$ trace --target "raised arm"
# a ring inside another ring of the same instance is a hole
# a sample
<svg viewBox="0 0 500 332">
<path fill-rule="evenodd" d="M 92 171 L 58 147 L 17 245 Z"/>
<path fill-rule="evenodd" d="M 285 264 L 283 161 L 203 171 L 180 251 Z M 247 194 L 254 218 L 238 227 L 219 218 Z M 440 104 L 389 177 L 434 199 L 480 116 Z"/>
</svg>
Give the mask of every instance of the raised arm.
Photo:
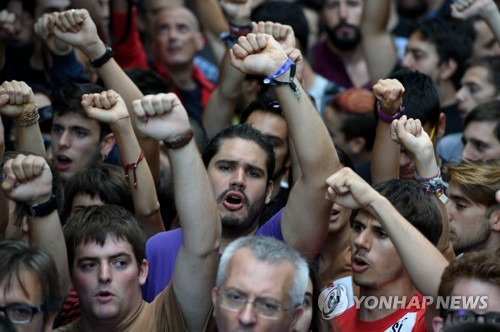
<svg viewBox="0 0 500 332">
<path fill-rule="evenodd" d="M 391 139 L 403 147 L 408 155 L 415 161 L 416 170 L 420 178 L 425 179 L 436 179 L 440 178 L 440 171 L 436 159 L 432 142 L 428 135 L 422 127 L 420 120 L 408 119 L 404 115 L 401 119 L 393 121 L 391 125 Z M 441 236 L 437 244 L 437 248 L 450 260 L 454 259 L 454 255 L 449 237 L 449 223 L 445 205 L 446 203 L 446 196 L 443 188 L 440 183 L 436 193 L 436 187 L 428 187 L 429 194 L 440 210 L 442 226 L 442 231 Z"/>
<path fill-rule="evenodd" d="M 1 186 L 6 197 L 24 205 L 27 209 L 31 207 L 51 201 L 53 202 L 52 175 L 51 171 L 45 159 L 42 157 L 31 155 L 27 156 L 19 155 L 17 157 L 6 162 L 4 166 L 6 177 Z M 30 245 L 44 249 L 51 254 L 54 259 L 60 277 L 59 281 L 62 294 L 66 294 L 69 289 L 70 281 L 66 248 L 65 242 L 59 218 L 56 207 L 54 202 L 52 211 L 48 214 L 35 217 L 28 213 L 27 216 L 29 225 L 30 241 Z"/>
<path fill-rule="evenodd" d="M 500 13 L 496 4 L 494 0 L 458 0 L 453 4 L 451 5 L 452 11 L 452 16 L 463 19 L 467 19 L 477 15 L 481 17 L 488 25 L 494 34 L 498 42 L 500 42 Z"/>
<path fill-rule="evenodd" d="M 441 276 L 448 263 L 444 257 L 434 245 L 409 222 L 399 214 L 389 201 L 375 190 L 352 170 L 348 168 L 344 168 L 331 176 L 326 181 L 329 185 L 327 197 L 334 202 L 342 206 L 352 209 L 364 209 L 379 221 L 389 236 L 399 254 L 404 265 L 417 289 L 424 295 L 437 296 L 438 288 L 441 280 Z"/>
<path fill-rule="evenodd" d="M 57 37 L 71 45 L 78 48 L 91 60 L 95 60 L 100 58 L 106 54 L 106 46 L 97 34 L 97 29 L 88 12 L 84 9 L 72 10 L 60 13 L 54 13 L 55 17 L 55 25 L 53 32 Z M 104 82 L 107 88 L 112 89 L 121 95 L 130 113 L 132 108 L 132 101 L 143 97 L 142 93 L 124 72 L 112 57 L 107 61 L 96 68 L 98 75 Z M 137 138 L 141 147 L 143 148 L 145 155 L 148 162 L 156 184 L 159 180 L 159 145 L 157 141 L 150 139 L 137 132 Z"/>
<path fill-rule="evenodd" d="M 39 155 L 45 157 L 46 153 L 38 121 L 39 116 L 32 89 L 26 83 L 17 81 L 5 81 L 0 87 L 0 97 L 5 98 L 6 104 L 0 107 L 0 114 L 11 118 L 17 130 L 17 150 L 31 152 Z"/>
<path fill-rule="evenodd" d="M 215 281 L 221 232 L 221 225 L 217 210 L 216 200 L 205 169 L 194 141 L 188 119 L 187 113 L 176 95 L 172 94 L 160 94 L 149 96 L 134 102 L 134 112 L 138 120 L 138 130 L 157 140 L 163 140 L 165 144 L 169 148 L 168 153 L 172 168 L 174 184 L 174 190 L 176 206 L 183 234 L 183 243 L 177 257 L 172 281 L 174 290 L 184 317 L 187 326 L 190 331 L 201 331 L 208 317 L 212 304 L 210 300 L 210 293 Z"/>
<path fill-rule="evenodd" d="M 7 199 L 2 191 L 0 191 L 0 240 L 3 240 L 5 236 L 5 231 L 8 225 L 9 219 L 9 210 L 8 203 Z M 0 165 L 4 165 L 3 164 L 3 160 L 5 149 L 5 143 L 4 128 L 1 116 L 0 117 Z M 3 179 L 3 171 L 2 166 L 0 166 L 0 183 Z M 0 104 L 4 102 L 0 97 Z"/>
<path fill-rule="evenodd" d="M 134 205 L 135 216 L 148 235 L 152 236 L 158 232 L 165 231 L 160 212 L 154 182 L 148 165 L 148 161 L 143 158 L 143 152 L 134 133 L 131 120 L 124 101 L 115 91 L 109 90 L 101 93 L 82 96 L 82 105 L 89 117 L 109 125 L 112 131 L 118 146 L 120 153 L 122 165 L 126 165 L 126 174 Z"/>
<path fill-rule="evenodd" d="M 282 216 L 282 233 L 286 242 L 294 247 L 311 259 L 318 253 L 324 242 L 327 233 L 331 203 L 324 199 L 325 186 L 324 179 L 339 168 L 339 162 L 330 137 L 325 126 L 306 93 L 301 86 L 297 78 L 292 78 L 293 85 L 287 84 L 273 88 L 280 103 L 289 128 L 289 133 L 295 147 L 302 174 L 298 181 L 294 185 Z M 240 37 L 238 44 L 232 48 L 233 65 L 248 74 L 261 75 L 268 77 L 274 75 L 277 71 L 287 61 L 288 57 L 281 45 L 270 35 L 262 34 L 250 34 L 245 37 Z M 281 82 L 291 82 L 291 72 L 289 67 L 283 74 L 275 79 Z M 300 61 L 301 57 L 294 51 L 288 56 Z"/>
<path fill-rule="evenodd" d="M 387 28 L 389 19 L 391 0 L 371 0 L 365 1 L 364 6 L 361 28 L 362 34 L 362 46 L 368 68 L 371 81 L 374 84 L 378 80 L 386 77 L 393 69 L 398 62 L 397 51 L 390 33 Z"/>
<path fill-rule="evenodd" d="M 241 86 L 244 80 L 245 75 L 231 65 L 229 50 L 227 50 L 222 58 L 218 83 L 216 88 L 211 95 L 206 108 L 203 114 L 203 124 L 207 133 L 208 137 L 212 137 L 225 127 L 231 124 L 238 98 L 241 92 Z M 223 9 L 230 24 L 242 26 L 250 22 L 250 2 L 239 3 L 235 1 L 225 0 L 221 2 L 221 8 Z"/>
<path fill-rule="evenodd" d="M 377 123 L 375 140 L 372 153 L 371 168 L 372 183 L 376 184 L 390 179 L 399 178 L 399 163 L 400 149 L 399 145 L 391 140 L 390 133 L 391 122 L 383 121 L 379 115 Z M 377 82 L 373 87 L 373 91 L 377 99 L 380 106 L 380 110 L 384 116 L 390 118 L 399 110 L 402 103 L 402 97 L 405 91 L 401 83 L 394 79 L 384 79 Z"/>
</svg>

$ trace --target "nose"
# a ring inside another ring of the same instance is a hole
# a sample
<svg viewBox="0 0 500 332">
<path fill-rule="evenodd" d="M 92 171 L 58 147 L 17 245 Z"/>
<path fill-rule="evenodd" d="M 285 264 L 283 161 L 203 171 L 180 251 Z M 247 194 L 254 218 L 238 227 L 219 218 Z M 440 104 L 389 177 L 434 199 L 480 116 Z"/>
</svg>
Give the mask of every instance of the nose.
<svg viewBox="0 0 500 332">
<path fill-rule="evenodd" d="M 365 229 L 355 237 L 354 242 L 355 245 L 357 249 L 362 249 L 365 251 L 369 252 L 371 248 L 372 240 L 372 236 L 369 231 Z"/>
<path fill-rule="evenodd" d="M 240 326 L 249 327 L 254 326 L 257 322 L 257 314 L 256 314 L 253 302 L 247 302 L 244 307 L 240 310 L 238 317 L 238 319 Z"/>
<path fill-rule="evenodd" d="M 462 102 L 464 101 L 465 93 L 465 88 L 463 87 L 461 87 L 457 92 L 455 97 L 458 102 Z"/>
<path fill-rule="evenodd" d="M 111 270 L 109 265 L 105 263 L 104 264 L 100 264 L 99 273 L 99 281 L 103 283 L 107 283 L 107 282 L 111 281 Z"/>
<path fill-rule="evenodd" d="M 233 173 L 233 177 L 231 181 L 231 186 L 235 186 L 241 188 L 241 189 L 245 189 L 246 187 L 246 174 L 244 169 L 243 168 L 239 168 Z"/>
<path fill-rule="evenodd" d="M 61 147 L 67 147 L 71 146 L 71 135 L 66 129 L 59 137 L 58 141 L 58 145 Z"/>
<path fill-rule="evenodd" d="M 339 16 L 341 20 L 345 21 L 347 18 L 347 6 L 345 2 L 341 2 L 339 12 Z"/>
</svg>

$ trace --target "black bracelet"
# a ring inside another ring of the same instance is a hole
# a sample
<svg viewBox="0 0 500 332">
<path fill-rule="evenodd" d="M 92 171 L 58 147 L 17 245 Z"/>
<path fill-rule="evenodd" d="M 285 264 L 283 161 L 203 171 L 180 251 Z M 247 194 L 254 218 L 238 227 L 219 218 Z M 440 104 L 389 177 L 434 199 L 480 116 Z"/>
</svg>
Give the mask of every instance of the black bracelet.
<svg viewBox="0 0 500 332">
<path fill-rule="evenodd" d="M 90 65 L 94 68 L 98 68 L 105 64 L 107 62 L 113 57 L 114 53 L 112 49 L 109 45 L 105 45 L 106 49 L 104 54 L 98 58 L 93 60 L 89 61 Z"/>
<path fill-rule="evenodd" d="M 271 86 L 280 86 L 289 85 L 290 87 L 294 92 L 297 97 L 301 96 L 300 90 L 299 90 L 297 85 L 294 83 L 294 79 L 296 71 L 296 66 L 294 62 L 290 67 L 290 78 L 288 82 L 276 81 L 278 80 L 266 78 L 264 81 L 265 84 L 269 84 Z"/>
</svg>

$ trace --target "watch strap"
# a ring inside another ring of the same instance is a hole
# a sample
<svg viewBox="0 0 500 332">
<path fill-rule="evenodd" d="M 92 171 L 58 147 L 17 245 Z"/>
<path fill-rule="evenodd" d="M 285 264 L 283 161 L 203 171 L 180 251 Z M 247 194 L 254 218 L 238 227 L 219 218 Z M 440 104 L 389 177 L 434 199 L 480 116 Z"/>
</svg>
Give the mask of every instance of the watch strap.
<svg viewBox="0 0 500 332">
<path fill-rule="evenodd" d="M 53 194 L 48 201 L 30 206 L 28 206 L 28 213 L 30 216 L 35 218 L 44 217 L 48 215 L 57 209 L 57 204 L 55 195 Z"/>
<path fill-rule="evenodd" d="M 106 49 L 104 54 L 98 58 L 90 61 L 90 65 L 94 68 L 98 68 L 105 64 L 108 61 L 113 57 L 114 53 L 111 47 L 110 46 L 105 44 L 105 47 Z"/>
</svg>

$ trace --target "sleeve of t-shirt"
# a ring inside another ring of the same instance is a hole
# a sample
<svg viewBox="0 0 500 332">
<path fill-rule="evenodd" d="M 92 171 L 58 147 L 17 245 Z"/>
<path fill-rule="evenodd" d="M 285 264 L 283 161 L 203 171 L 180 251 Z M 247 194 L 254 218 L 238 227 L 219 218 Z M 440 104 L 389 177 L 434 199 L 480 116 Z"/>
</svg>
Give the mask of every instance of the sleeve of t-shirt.
<svg viewBox="0 0 500 332">
<path fill-rule="evenodd" d="M 177 255 L 183 242 L 182 232 L 180 228 L 175 230 L 159 233 L 151 237 L 146 244 L 146 258 L 148 262 L 148 276 L 146 282 L 142 288 L 144 301 L 152 302 L 157 295 L 162 291 L 163 291 L 170 281 L 172 279 Z"/>
<path fill-rule="evenodd" d="M 282 233 L 281 224 L 281 218 L 283 210 L 283 208 L 282 208 L 272 217 L 263 225 L 257 230 L 256 235 L 265 236 L 269 236 L 281 241 L 285 241 L 284 240 Z"/>
</svg>

